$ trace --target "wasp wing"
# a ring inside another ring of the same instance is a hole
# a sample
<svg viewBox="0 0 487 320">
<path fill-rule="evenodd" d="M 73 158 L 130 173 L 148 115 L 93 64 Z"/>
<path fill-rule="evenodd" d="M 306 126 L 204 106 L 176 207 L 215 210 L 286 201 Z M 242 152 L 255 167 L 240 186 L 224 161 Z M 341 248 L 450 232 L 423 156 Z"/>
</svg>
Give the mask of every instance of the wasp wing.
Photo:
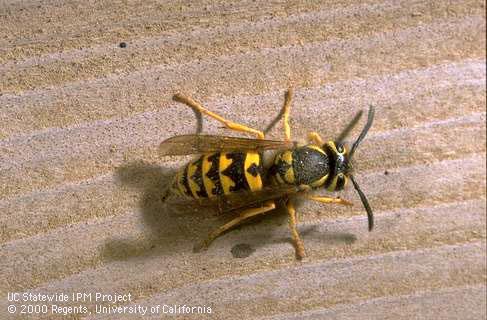
<svg viewBox="0 0 487 320">
<path fill-rule="evenodd" d="M 279 199 L 291 196 L 303 191 L 304 191 L 295 186 L 289 185 L 276 185 L 274 186 L 269 186 L 257 191 L 249 191 L 249 190 L 233 192 L 233 193 L 212 198 L 201 198 L 197 199 L 187 198 L 177 198 L 168 200 L 169 204 L 176 205 L 182 205 L 186 206 L 191 205 L 196 205 L 202 207 L 209 207 L 217 209 L 220 213 L 224 213 L 235 210 L 259 205 L 267 201 Z"/>
<path fill-rule="evenodd" d="M 170 138 L 164 141 L 160 144 L 159 151 L 161 155 L 183 155 L 229 151 L 254 151 L 258 152 L 266 150 L 277 149 L 286 149 L 294 147 L 294 142 L 286 141 L 280 141 L 257 139 L 212 135 L 179 135 Z"/>
</svg>

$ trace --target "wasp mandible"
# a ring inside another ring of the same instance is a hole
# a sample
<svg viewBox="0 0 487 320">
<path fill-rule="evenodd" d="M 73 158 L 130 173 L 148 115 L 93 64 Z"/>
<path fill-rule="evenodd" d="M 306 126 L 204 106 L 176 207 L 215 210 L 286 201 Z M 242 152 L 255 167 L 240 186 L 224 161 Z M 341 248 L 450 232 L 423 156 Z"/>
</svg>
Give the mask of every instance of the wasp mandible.
<svg viewBox="0 0 487 320">
<path fill-rule="evenodd" d="M 297 229 L 297 220 L 295 206 L 295 197 L 302 196 L 313 201 L 343 205 L 352 205 L 345 199 L 314 195 L 313 192 L 324 188 L 330 191 L 340 191 L 351 181 L 360 198 L 368 217 L 368 228 L 370 232 L 374 225 L 373 212 L 365 195 L 361 190 L 353 175 L 352 159 L 358 147 L 365 137 L 372 124 L 374 117 L 374 108 L 370 105 L 367 121 L 359 136 L 349 149 L 343 141 L 358 122 L 363 112 L 358 113 L 336 139 L 324 142 L 318 133 L 312 131 L 308 136 L 308 144 L 300 146 L 297 142 L 292 141 L 289 120 L 293 92 L 291 88 L 286 92 L 283 110 L 284 141 L 266 140 L 264 132 L 228 120 L 208 110 L 190 97 L 180 94 L 174 95 L 174 100 L 181 102 L 206 115 L 224 124 L 228 129 L 256 135 L 256 139 L 211 135 L 182 135 L 171 137 L 160 144 L 160 154 L 165 155 L 203 154 L 178 171 L 165 193 L 163 198 L 173 195 L 186 200 L 193 199 L 201 205 L 211 204 L 216 206 L 220 212 L 240 210 L 238 216 L 215 230 L 200 244 L 195 248 L 204 250 L 220 235 L 250 218 L 270 212 L 280 203 L 285 204 L 289 217 L 289 226 L 298 260 L 306 256 L 304 245 Z M 263 153 L 267 150 L 278 150 L 270 165 L 263 165 Z"/>
</svg>

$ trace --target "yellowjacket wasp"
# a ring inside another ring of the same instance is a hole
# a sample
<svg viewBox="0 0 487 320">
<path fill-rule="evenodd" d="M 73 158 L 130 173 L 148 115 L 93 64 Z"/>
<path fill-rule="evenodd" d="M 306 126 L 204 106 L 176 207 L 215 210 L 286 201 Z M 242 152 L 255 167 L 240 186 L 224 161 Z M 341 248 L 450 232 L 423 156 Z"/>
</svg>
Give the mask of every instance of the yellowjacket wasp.
<svg viewBox="0 0 487 320">
<path fill-rule="evenodd" d="M 354 178 L 352 162 L 354 153 L 372 125 L 374 114 L 374 108 L 370 106 L 367 121 L 359 136 L 349 150 L 344 143 L 345 138 L 357 123 L 362 115 L 361 110 L 336 139 L 324 142 L 318 133 L 312 132 L 308 135 L 309 144 L 301 146 L 291 140 L 291 132 L 289 124 L 289 118 L 293 89 L 289 89 L 285 96 L 283 111 L 283 120 L 285 137 L 283 141 L 266 140 L 263 132 L 228 120 L 208 110 L 192 98 L 179 94 L 174 95 L 175 100 L 181 102 L 222 123 L 228 128 L 233 130 L 257 135 L 257 139 L 210 135 L 181 135 L 172 137 L 162 142 L 160 146 L 161 155 L 176 155 L 203 154 L 178 172 L 162 198 L 164 199 L 173 194 L 181 199 L 194 199 L 201 205 L 215 205 L 221 213 L 239 209 L 242 210 L 237 217 L 212 232 L 205 241 L 195 248 L 206 249 L 214 239 L 226 231 L 240 224 L 249 218 L 266 213 L 276 208 L 276 202 L 281 201 L 285 204 L 289 215 L 289 225 L 298 260 L 306 256 L 304 246 L 296 227 L 297 221 L 293 198 L 298 195 L 303 195 L 308 199 L 324 203 L 334 203 L 344 205 L 352 205 L 344 199 L 312 195 L 309 191 L 324 188 L 330 191 L 341 191 L 350 179 L 362 202 L 367 213 L 369 232 L 373 227 L 374 223 L 372 211 L 367 199 Z M 264 150 L 278 150 L 270 167 L 263 165 L 263 154 Z"/>
</svg>

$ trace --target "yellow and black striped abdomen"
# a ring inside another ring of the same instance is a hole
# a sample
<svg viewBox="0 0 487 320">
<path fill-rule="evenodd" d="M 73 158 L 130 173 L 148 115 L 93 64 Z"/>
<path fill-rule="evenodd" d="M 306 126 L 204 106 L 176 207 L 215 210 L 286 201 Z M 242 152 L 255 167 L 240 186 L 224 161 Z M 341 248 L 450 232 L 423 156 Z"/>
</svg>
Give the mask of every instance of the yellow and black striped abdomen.
<svg viewBox="0 0 487 320">
<path fill-rule="evenodd" d="M 263 171 L 262 162 L 262 157 L 259 153 L 247 152 L 230 152 L 226 153 L 216 153 L 203 155 L 196 160 L 188 164 L 178 172 L 173 183 L 172 191 L 178 194 L 196 198 L 208 198 L 243 190 L 256 191 L 262 189 L 262 175 Z"/>
</svg>

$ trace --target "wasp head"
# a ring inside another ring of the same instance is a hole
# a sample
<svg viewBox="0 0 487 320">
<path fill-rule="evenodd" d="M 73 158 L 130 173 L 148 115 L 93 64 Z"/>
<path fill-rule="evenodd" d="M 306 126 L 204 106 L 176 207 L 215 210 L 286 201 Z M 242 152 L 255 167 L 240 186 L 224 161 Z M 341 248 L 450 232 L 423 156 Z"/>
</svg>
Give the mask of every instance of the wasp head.
<svg viewBox="0 0 487 320">
<path fill-rule="evenodd" d="M 335 141 L 329 141 L 324 144 L 323 149 L 327 155 L 329 160 L 329 169 L 328 178 L 324 186 L 330 191 L 338 191 L 344 189 L 348 182 L 348 177 L 351 172 L 351 163 L 349 155 L 348 149 L 343 143 Z"/>
</svg>

